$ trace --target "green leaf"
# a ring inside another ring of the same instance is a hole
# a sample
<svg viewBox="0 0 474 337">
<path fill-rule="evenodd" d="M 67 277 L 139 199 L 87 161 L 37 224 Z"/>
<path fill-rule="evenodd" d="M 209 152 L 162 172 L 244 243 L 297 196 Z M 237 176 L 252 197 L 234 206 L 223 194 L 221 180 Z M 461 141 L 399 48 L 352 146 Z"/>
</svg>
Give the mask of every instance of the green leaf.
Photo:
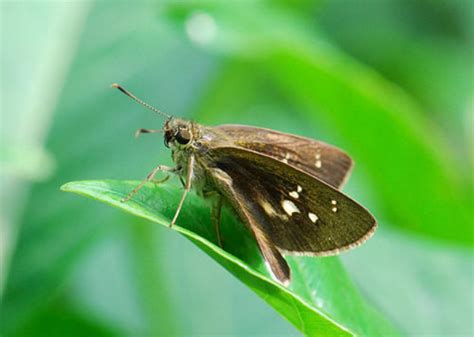
<svg viewBox="0 0 474 337">
<path fill-rule="evenodd" d="M 187 200 L 178 220 L 179 225 L 172 228 L 183 235 L 249 287 L 307 336 L 397 335 L 392 326 L 364 300 L 350 280 L 337 258 L 287 257 L 293 272 L 293 281 L 287 289 L 272 279 L 252 237 L 242 224 L 241 224 L 225 210 L 222 225 L 222 232 L 225 250 L 217 246 L 213 227 L 210 222 L 210 211 L 205 201 L 191 193 Z M 167 185 L 146 184 L 133 199 L 126 203 L 119 202 L 139 182 L 106 180 L 102 181 L 83 181 L 66 183 L 61 190 L 80 194 L 108 204 L 161 225 L 168 226 L 182 192 L 180 189 Z"/>
</svg>

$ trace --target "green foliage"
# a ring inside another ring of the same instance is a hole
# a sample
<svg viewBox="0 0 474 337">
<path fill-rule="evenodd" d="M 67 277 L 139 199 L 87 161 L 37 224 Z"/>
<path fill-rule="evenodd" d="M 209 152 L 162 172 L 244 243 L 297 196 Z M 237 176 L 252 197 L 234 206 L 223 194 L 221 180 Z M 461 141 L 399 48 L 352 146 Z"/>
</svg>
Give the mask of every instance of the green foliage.
<svg viewBox="0 0 474 337">
<path fill-rule="evenodd" d="M 337 258 L 325 258 L 317 259 L 305 257 L 293 257 L 289 258 L 293 279 L 288 289 L 273 281 L 269 273 L 254 241 L 248 232 L 243 229 L 244 225 L 235 221 L 226 214 L 222 226 L 225 250 L 220 249 L 216 244 L 215 234 L 209 219 L 210 211 L 199 197 L 191 194 L 180 216 L 178 223 L 184 225 L 172 227 L 185 236 L 255 292 L 307 336 L 396 335 L 393 329 L 375 310 L 366 304 L 344 271 Z M 110 181 L 85 181 L 68 183 L 62 187 L 63 191 L 78 193 L 106 203 L 148 220 L 168 227 L 181 194 L 181 190 L 164 185 L 147 184 L 133 199 L 126 203 L 120 202 L 138 182 Z"/>
<path fill-rule="evenodd" d="M 300 332 L 342 335 L 379 335 L 396 327 L 404 335 L 472 335 L 473 304 L 465 299 L 474 284 L 472 272 L 473 221 L 472 178 L 472 35 L 474 19 L 471 1 L 434 2 L 419 0 L 410 2 L 394 1 L 317 1 L 296 5 L 290 2 L 205 2 L 133 3 L 83 2 L 54 4 L 2 3 L 2 24 L 8 32 L 2 41 L 2 138 L 0 161 L 2 171 L 1 266 L 0 279 L 4 284 L 0 307 L 0 335 L 5 336 L 74 336 L 251 335 L 294 336 Z M 378 232 L 367 244 L 338 258 L 288 258 L 299 276 L 288 291 L 271 281 L 252 240 L 242 226 L 227 214 L 224 228 L 225 252 L 215 246 L 206 203 L 194 196 L 186 203 L 178 230 L 201 249 L 155 223 L 166 224 L 175 209 L 179 192 L 172 185 L 148 186 L 136 197 L 144 203 L 118 204 L 110 191 L 127 193 L 132 184 L 123 179 L 140 179 L 157 164 L 170 164 L 160 137 L 148 136 L 135 141 L 132 136 L 135 127 L 160 128 L 163 121 L 107 87 L 117 81 L 150 103 L 173 115 L 192 118 L 204 124 L 238 123 L 262 126 L 324 140 L 350 152 L 357 164 L 345 191 L 372 211 L 380 222 Z M 148 212 L 147 220 L 57 191 L 67 181 L 118 178 L 102 192 L 95 189 L 107 181 L 84 182 L 66 186 L 138 213 Z M 214 35 L 206 39 L 199 33 L 214 31 Z M 237 237 L 246 244 L 239 247 Z"/>
</svg>

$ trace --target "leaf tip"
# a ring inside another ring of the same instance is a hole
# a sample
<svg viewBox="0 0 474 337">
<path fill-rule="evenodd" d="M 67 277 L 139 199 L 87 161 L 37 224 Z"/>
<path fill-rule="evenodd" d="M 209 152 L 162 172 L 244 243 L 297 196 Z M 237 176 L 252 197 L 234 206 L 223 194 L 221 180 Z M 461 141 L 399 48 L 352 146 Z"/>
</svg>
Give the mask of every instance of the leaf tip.
<svg viewBox="0 0 474 337">
<path fill-rule="evenodd" d="M 76 180 L 71 182 L 68 182 L 63 184 L 59 189 L 64 192 L 74 192 L 76 190 L 75 187 L 77 184 Z"/>
</svg>

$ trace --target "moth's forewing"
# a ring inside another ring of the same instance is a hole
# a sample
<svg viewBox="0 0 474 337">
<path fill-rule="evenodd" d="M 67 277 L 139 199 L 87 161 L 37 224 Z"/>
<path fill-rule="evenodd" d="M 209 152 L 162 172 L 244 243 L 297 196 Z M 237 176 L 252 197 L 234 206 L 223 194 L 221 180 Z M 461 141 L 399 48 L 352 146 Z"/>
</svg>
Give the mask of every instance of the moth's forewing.
<svg viewBox="0 0 474 337">
<path fill-rule="evenodd" d="M 338 148 L 322 142 L 298 136 L 267 129 L 241 125 L 221 125 L 213 128 L 219 131 L 229 139 L 232 146 L 240 147 L 264 154 L 281 161 L 289 165 L 294 166 L 307 173 L 320 179 L 333 187 L 340 188 L 347 179 L 350 173 L 352 166 L 352 160 L 348 155 Z"/>
<path fill-rule="evenodd" d="M 290 254 L 313 255 L 332 255 L 356 246 L 368 239 L 375 229 L 376 221 L 367 210 L 331 186 L 300 170 L 268 156 L 248 150 L 234 147 L 219 147 L 208 151 L 213 164 L 228 176 L 228 187 L 234 190 L 237 197 L 224 193 L 229 198 L 235 198 L 239 200 L 231 200 L 235 208 L 240 207 L 246 210 L 246 219 L 253 233 L 261 232 L 273 244 L 281 250 Z"/>
<path fill-rule="evenodd" d="M 240 217 L 242 221 L 246 224 L 254 236 L 261 252 L 271 271 L 276 278 L 283 284 L 288 284 L 290 280 L 290 269 L 287 263 L 272 241 L 271 233 L 267 231 L 260 225 L 266 222 L 265 215 L 260 212 L 257 204 L 251 202 L 248 198 L 249 183 L 252 179 L 249 171 L 242 171 L 240 177 L 243 179 L 242 184 L 235 182 L 226 172 L 219 168 L 215 167 L 209 167 L 210 178 L 220 193 Z"/>
</svg>

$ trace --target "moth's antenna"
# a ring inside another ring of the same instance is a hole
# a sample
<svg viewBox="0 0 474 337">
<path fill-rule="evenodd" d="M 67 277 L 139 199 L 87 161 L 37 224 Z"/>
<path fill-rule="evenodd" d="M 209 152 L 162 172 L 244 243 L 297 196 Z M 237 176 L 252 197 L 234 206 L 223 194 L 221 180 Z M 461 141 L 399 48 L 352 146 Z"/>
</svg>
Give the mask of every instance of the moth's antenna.
<svg viewBox="0 0 474 337">
<path fill-rule="evenodd" d="M 118 84 L 117 83 L 113 83 L 111 86 L 118 89 L 119 90 L 126 95 L 134 100 L 140 104 L 153 111 L 165 117 L 169 119 L 173 116 L 168 115 L 154 107 L 145 102 L 141 100 Z"/>
</svg>

